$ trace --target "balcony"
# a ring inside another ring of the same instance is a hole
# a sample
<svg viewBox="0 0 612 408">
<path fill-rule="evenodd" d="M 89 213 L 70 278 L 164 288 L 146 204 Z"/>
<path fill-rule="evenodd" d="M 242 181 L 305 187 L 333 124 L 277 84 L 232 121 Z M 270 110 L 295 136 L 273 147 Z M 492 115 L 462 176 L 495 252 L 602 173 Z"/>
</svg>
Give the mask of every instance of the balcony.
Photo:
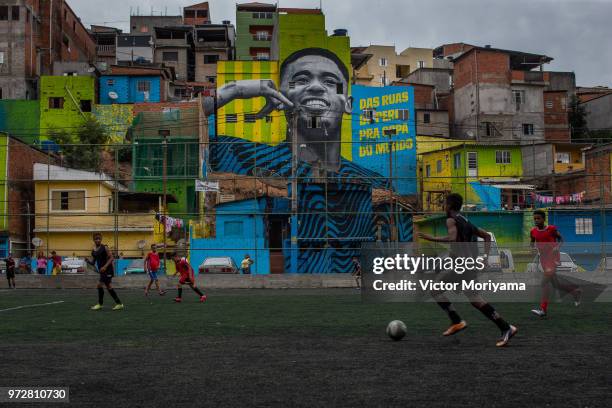
<svg viewBox="0 0 612 408">
<path fill-rule="evenodd" d="M 266 35 L 253 35 L 252 38 L 255 41 L 264 41 L 268 42 L 272 40 L 272 35 L 270 34 Z"/>
<path fill-rule="evenodd" d="M 538 71 L 526 71 L 512 70 L 512 83 L 519 84 L 547 85 L 548 83 L 547 79 L 544 72 Z"/>
<path fill-rule="evenodd" d="M 96 50 L 98 56 L 103 57 L 114 57 L 116 54 L 116 46 L 114 45 L 97 45 Z"/>
</svg>

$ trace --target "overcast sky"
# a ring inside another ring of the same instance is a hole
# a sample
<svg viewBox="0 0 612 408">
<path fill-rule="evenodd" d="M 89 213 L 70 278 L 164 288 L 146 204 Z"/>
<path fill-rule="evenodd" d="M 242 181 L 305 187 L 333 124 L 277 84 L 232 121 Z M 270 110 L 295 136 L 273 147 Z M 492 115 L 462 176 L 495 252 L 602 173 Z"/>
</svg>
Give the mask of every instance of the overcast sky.
<svg viewBox="0 0 612 408">
<path fill-rule="evenodd" d="M 576 72 L 578 86 L 612 85 L 612 23 L 612 0 L 372 0 L 322 0 L 328 31 L 338 28 L 348 28 L 352 45 L 395 44 L 399 52 L 408 46 L 432 48 L 445 43 L 463 42 L 544 54 L 555 59 L 546 69 Z M 152 7 L 155 14 L 164 13 L 178 15 L 182 7 L 200 1 L 166 0 L 67 0 L 86 25 L 95 24 L 116 26 L 128 31 L 130 10 L 135 13 L 138 6 L 141 14 L 150 14 Z M 235 21 L 235 3 L 249 0 L 209 0 L 213 22 L 225 20 Z M 280 0 L 280 7 L 319 7 L 319 0 Z"/>
</svg>

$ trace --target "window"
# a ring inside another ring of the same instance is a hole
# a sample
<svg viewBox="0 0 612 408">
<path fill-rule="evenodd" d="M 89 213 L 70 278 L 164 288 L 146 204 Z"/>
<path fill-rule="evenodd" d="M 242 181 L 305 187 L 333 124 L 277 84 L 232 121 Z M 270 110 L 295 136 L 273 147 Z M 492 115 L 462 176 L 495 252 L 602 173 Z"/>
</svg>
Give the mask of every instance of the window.
<svg viewBox="0 0 612 408">
<path fill-rule="evenodd" d="M 425 173 L 426 177 L 430 177 L 431 175 L 431 167 L 430 165 L 426 165 Z"/>
<path fill-rule="evenodd" d="M 494 128 L 491 122 L 483 122 L 485 129 L 485 135 L 488 137 L 490 137 L 494 135 Z"/>
<path fill-rule="evenodd" d="M 382 86 L 387 86 L 388 80 L 386 77 L 387 76 L 382 75 L 384 76 L 381 76 L 381 82 Z"/>
<path fill-rule="evenodd" d="M 266 19 L 272 19 L 273 17 L 273 13 L 271 12 L 267 12 L 265 15 Z"/>
<path fill-rule="evenodd" d="M 575 231 L 576 235 L 592 235 L 593 233 L 593 225 L 592 218 L 576 218 L 575 221 Z"/>
<path fill-rule="evenodd" d="M 252 17 L 255 19 L 272 19 L 273 17 L 273 13 L 269 12 L 256 12 L 252 14 Z"/>
<path fill-rule="evenodd" d="M 80 103 L 80 108 L 82 112 L 92 112 L 92 105 L 91 100 L 81 100 Z"/>
<path fill-rule="evenodd" d="M 270 39 L 270 34 L 266 31 L 260 31 L 256 32 L 256 37 L 255 35 L 256 40 L 263 41 L 269 41 Z"/>
<path fill-rule="evenodd" d="M 0 100 L 3 99 L 3 90 L 4 89 L 0 88 Z"/>
<path fill-rule="evenodd" d="M 505 150 L 503 151 L 496 151 L 495 155 L 496 164 L 510 164 L 511 162 L 511 155 L 510 151 Z"/>
<path fill-rule="evenodd" d="M 4 52 L 2 51 L 0 51 L 0 64 L 3 64 L 4 62 Z"/>
<path fill-rule="evenodd" d="M 237 123 L 237 114 L 227 114 L 226 113 L 225 118 L 226 123 Z"/>
<path fill-rule="evenodd" d="M 214 76 L 207 76 L 206 79 L 209 83 L 214 84 L 216 83 L 216 77 Z"/>
<path fill-rule="evenodd" d="M 409 111 L 406 109 L 398 109 L 397 113 L 398 117 L 398 120 L 403 121 L 408 121 L 409 119 Z"/>
<path fill-rule="evenodd" d="M 72 28 L 73 32 L 76 32 L 76 21 L 73 21 Z"/>
<path fill-rule="evenodd" d="M 225 221 L 224 224 L 225 236 L 227 236 L 242 237 L 244 234 L 243 229 L 244 231 L 244 226 L 242 221 Z"/>
<path fill-rule="evenodd" d="M 163 52 L 162 55 L 162 60 L 165 62 L 178 62 L 178 52 Z"/>
<path fill-rule="evenodd" d="M 418 61 L 417 63 L 417 67 L 420 68 L 425 68 L 425 61 Z"/>
<path fill-rule="evenodd" d="M 372 122 L 374 119 L 374 113 L 373 109 L 365 109 L 362 111 L 362 115 L 363 119 Z"/>
<path fill-rule="evenodd" d="M 513 101 L 517 110 L 520 110 L 521 105 L 524 104 L 525 100 L 525 91 L 523 90 L 514 90 L 512 91 L 513 95 Z"/>
<path fill-rule="evenodd" d="M 150 81 L 138 81 L 137 84 L 137 91 L 140 92 L 150 92 Z"/>
<path fill-rule="evenodd" d="M 570 162 L 570 153 L 568 152 L 557 152 L 556 155 L 556 163 L 565 164 L 569 164 Z"/>
<path fill-rule="evenodd" d="M 244 117 L 245 123 L 255 123 L 257 118 L 256 115 L 257 114 L 244 114 Z"/>
<path fill-rule="evenodd" d="M 429 124 L 430 122 L 430 113 L 424 113 L 423 119 L 423 123 Z"/>
<path fill-rule="evenodd" d="M 461 168 L 461 153 L 455 153 L 453 156 L 453 168 L 456 170 Z"/>
<path fill-rule="evenodd" d="M 436 165 L 436 171 L 437 173 L 441 173 L 442 171 L 442 160 L 437 160 Z"/>
<path fill-rule="evenodd" d="M 553 109 L 554 105 L 553 101 L 551 100 L 548 101 L 547 100 L 545 105 L 547 109 Z"/>
<path fill-rule="evenodd" d="M 477 177 L 478 175 L 478 165 L 477 152 L 467 152 L 467 165 L 468 177 Z"/>
<path fill-rule="evenodd" d="M 268 116 L 270 115 L 266 116 L 265 117 L 265 122 L 267 123 L 271 123 L 272 121 L 272 116 Z"/>
<path fill-rule="evenodd" d="M 261 60 L 266 61 L 270 59 L 270 57 L 269 53 L 265 52 L 258 52 L 256 55 L 256 60 Z"/>
<path fill-rule="evenodd" d="M 388 60 L 385 58 L 380 58 L 379 61 L 379 65 L 382 67 L 386 67 L 388 64 Z"/>
<path fill-rule="evenodd" d="M 20 17 L 20 7 L 18 6 L 12 6 L 12 20 L 15 21 L 19 21 Z"/>
<path fill-rule="evenodd" d="M 210 54 L 206 55 L 205 53 L 204 58 L 204 64 L 215 64 L 217 63 L 219 59 L 219 55 L 214 54 Z"/>
<path fill-rule="evenodd" d="M 322 127 L 321 122 L 321 117 L 317 116 L 311 116 L 308 121 L 307 124 L 307 128 L 310 128 L 317 129 Z"/>
<path fill-rule="evenodd" d="M 198 10 L 197 13 L 197 18 L 207 18 L 208 16 L 208 10 Z"/>
<path fill-rule="evenodd" d="M 51 200 L 52 198 L 51 207 L 52 211 L 85 211 L 85 190 L 80 190 L 76 191 L 51 191 Z"/>
<path fill-rule="evenodd" d="M 62 97 L 50 97 L 49 100 L 49 109 L 63 109 L 64 102 L 64 98 Z"/>
<path fill-rule="evenodd" d="M 184 18 L 195 18 L 195 10 L 185 10 L 184 14 Z"/>
<path fill-rule="evenodd" d="M 8 6 L 0 6 L 0 21 L 4 21 L 8 20 Z"/>
<path fill-rule="evenodd" d="M 534 125 L 532 124 L 524 124 L 522 125 L 523 135 L 534 135 Z"/>
</svg>

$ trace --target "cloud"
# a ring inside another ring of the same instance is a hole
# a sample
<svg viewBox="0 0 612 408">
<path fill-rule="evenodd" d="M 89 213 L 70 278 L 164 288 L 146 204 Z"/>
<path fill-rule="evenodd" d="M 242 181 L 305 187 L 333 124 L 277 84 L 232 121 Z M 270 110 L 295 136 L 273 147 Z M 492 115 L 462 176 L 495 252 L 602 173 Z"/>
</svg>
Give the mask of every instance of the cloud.
<svg viewBox="0 0 612 408">
<path fill-rule="evenodd" d="M 545 54 L 556 59 L 545 69 L 576 72 L 578 85 L 612 85 L 612 53 L 607 45 L 608 39 L 612 37 L 612 26 L 609 22 L 609 17 L 612 13 L 612 1 L 594 0 L 432 0 L 428 1 L 404 0 L 322 0 L 328 31 L 337 28 L 348 28 L 352 45 L 383 44 L 395 44 L 399 51 L 409 46 L 424 47 L 433 47 L 450 42 L 464 42 Z M 89 0 L 68 0 L 85 24 L 105 24 L 119 26 L 125 30 L 129 29 L 130 5 L 135 12 L 137 5 L 142 14 L 150 13 L 151 7 L 157 13 L 179 14 L 180 8 L 199 1 L 155 0 L 106 0 L 103 7 L 100 2 Z M 218 22 L 225 20 L 235 21 L 235 2 L 226 0 L 210 0 L 212 21 Z M 319 7 L 319 0 L 278 0 L 281 7 Z"/>
</svg>

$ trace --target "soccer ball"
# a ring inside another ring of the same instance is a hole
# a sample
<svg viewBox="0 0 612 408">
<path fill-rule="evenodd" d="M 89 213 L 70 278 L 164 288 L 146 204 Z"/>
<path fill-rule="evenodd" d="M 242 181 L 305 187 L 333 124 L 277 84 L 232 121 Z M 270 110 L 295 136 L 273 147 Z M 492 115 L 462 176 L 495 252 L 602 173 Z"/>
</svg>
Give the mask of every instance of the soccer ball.
<svg viewBox="0 0 612 408">
<path fill-rule="evenodd" d="M 401 340 L 405 336 L 407 332 L 407 327 L 402 321 L 398 320 L 392 320 L 388 325 L 386 329 L 387 334 L 392 340 L 397 341 Z"/>
</svg>

